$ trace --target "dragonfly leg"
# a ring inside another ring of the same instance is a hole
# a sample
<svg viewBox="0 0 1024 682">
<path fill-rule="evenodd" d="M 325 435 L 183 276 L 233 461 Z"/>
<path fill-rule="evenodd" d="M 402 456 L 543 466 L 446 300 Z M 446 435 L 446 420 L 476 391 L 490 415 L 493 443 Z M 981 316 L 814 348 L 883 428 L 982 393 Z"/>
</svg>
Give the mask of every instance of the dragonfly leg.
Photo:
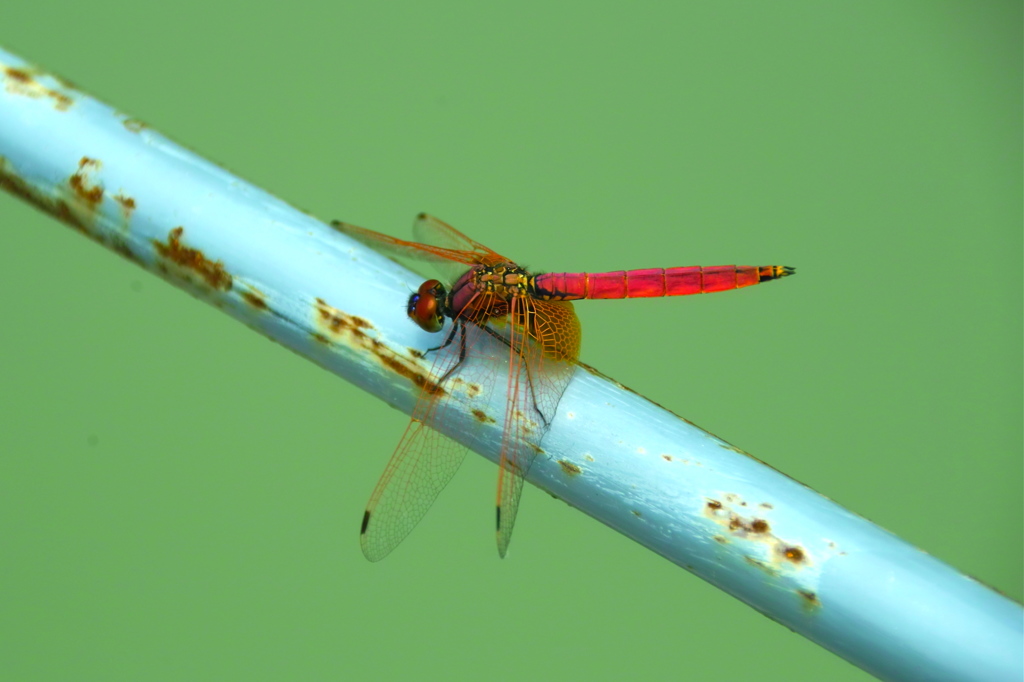
<svg viewBox="0 0 1024 682">
<path fill-rule="evenodd" d="M 459 321 L 456 320 L 444 343 L 437 347 L 427 349 L 427 350 L 423 352 L 427 353 L 437 351 L 447 347 L 453 341 L 455 333 L 460 325 Z"/>
<path fill-rule="evenodd" d="M 550 425 L 547 418 L 543 413 L 538 406 L 538 403 L 534 389 L 534 382 L 528 365 L 524 362 L 524 366 L 527 376 L 527 381 L 529 385 L 531 394 L 533 408 L 543 423 L 543 426 L 546 428 Z"/>
<path fill-rule="evenodd" d="M 479 326 L 479 328 L 503 344 L 513 349 L 516 354 L 521 354 L 521 348 L 514 346 L 510 340 L 494 331 L 494 330 L 486 326 Z"/>
<path fill-rule="evenodd" d="M 534 410 L 542 421 L 545 428 L 549 426 L 549 421 L 537 405 L 538 402 L 536 398 L 533 379 L 528 364 L 524 362 L 524 367 L 526 371 L 528 384 L 530 388 L 532 403 Z M 513 349 L 514 352 L 521 355 L 522 349 L 516 346 L 508 339 L 485 326 L 478 327 L 486 332 L 494 338 Z"/>
<path fill-rule="evenodd" d="M 442 348 L 450 344 L 454 335 L 457 326 L 461 331 L 460 338 L 459 360 L 452 367 L 447 370 L 438 383 L 444 383 L 450 376 L 463 362 L 466 356 L 466 336 L 465 323 L 456 321 L 452 331 L 444 345 L 439 348 Z M 431 349 L 435 351 L 440 349 Z"/>
</svg>

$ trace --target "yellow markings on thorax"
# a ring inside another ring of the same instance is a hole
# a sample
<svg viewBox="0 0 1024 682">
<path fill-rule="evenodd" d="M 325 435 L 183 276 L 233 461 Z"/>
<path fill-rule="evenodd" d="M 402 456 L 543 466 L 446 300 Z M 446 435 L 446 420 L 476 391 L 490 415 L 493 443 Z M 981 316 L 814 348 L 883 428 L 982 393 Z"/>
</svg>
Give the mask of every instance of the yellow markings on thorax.
<svg viewBox="0 0 1024 682">
<path fill-rule="evenodd" d="M 527 294 L 531 284 L 530 279 L 521 269 L 502 264 L 483 269 L 476 273 L 474 283 L 478 290 L 490 293 L 506 301 L 516 296 L 523 296 Z"/>
</svg>

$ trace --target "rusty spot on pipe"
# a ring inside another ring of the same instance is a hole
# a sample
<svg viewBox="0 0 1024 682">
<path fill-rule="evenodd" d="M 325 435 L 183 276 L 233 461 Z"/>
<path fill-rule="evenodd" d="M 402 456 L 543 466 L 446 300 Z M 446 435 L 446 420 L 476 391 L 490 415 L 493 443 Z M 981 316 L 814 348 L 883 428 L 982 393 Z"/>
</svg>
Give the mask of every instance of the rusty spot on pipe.
<svg viewBox="0 0 1024 682">
<path fill-rule="evenodd" d="M 330 340 L 344 339 L 353 347 L 365 349 L 387 369 L 406 378 L 421 389 L 432 395 L 440 395 L 445 393 L 445 389 L 423 372 L 413 363 L 392 351 L 389 347 L 367 334 L 365 330 L 374 330 L 373 324 L 363 318 L 345 313 L 331 306 L 321 298 L 315 298 L 316 323 L 322 328 L 320 334 Z"/>
<path fill-rule="evenodd" d="M 754 556 L 747 555 L 744 551 L 744 558 L 753 565 L 755 561 L 781 568 L 786 563 L 799 567 L 812 563 L 805 550 L 791 540 L 784 540 L 773 533 L 771 524 L 763 518 L 745 516 L 735 510 L 748 506 L 739 495 L 727 492 L 721 494 L 723 502 L 717 499 L 708 499 L 703 507 L 704 515 L 718 525 L 727 529 L 736 542 L 735 546 L 741 548 L 749 548 L 754 552 Z M 767 547 L 767 558 L 770 564 L 753 557 L 764 556 Z"/>
<path fill-rule="evenodd" d="M 384 355 L 377 353 L 377 357 L 383 365 L 395 373 L 408 379 L 421 389 L 432 395 L 442 395 L 446 392 L 439 384 L 433 381 L 423 374 L 410 368 L 397 359 L 389 355 Z"/>
<path fill-rule="evenodd" d="M 149 126 L 137 118 L 127 118 L 123 120 L 122 124 L 129 132 L 137 133 Z"/>
<path fill-rule="evenodd" d="M 804 608 L 809 611 L 815 611 L 821 607 L 821 603 L 816 593 L 810 590 L 799 589 L 795 592 L 801 597 Z"/>
<path fill-rule="evenodd" d="M 6 67 L 5 70 L 5 76 L 18 83 L 27 83 L 33 80 L 27 71 L 18 68 Z"/>
<path fill-rule="evenodd" d="M 364 319 L 357 316 L 345 314 L 331 307 L 322 298 L 316 298 L 317 313 L 322 324 L 328 328 L 333 334 L 339 334 L 348 329 L 360 330 L 373 328 L 372 324 Z"/>
<path fill-rule="evenodd" d="M 558 460 L 558 463 L 565 474 L 571 477 L 574 477 L 582 473 L 582 469 L 578 465 L 566 460 Z"/>
<path fill-rule="evenodd" d="M 15 67 L 4 67 L 3 72 L 7 92 L 16 95 L 24 96 L 35 99 L 48 98 L 52 100 L 57 111 L 66 111 L 74 104 L 74 100 L 66 94 L 45 86 L 35 78 L 40 73 L 35 69 Z"/>
<path fill-rule="evenodd" d="M 95 212 L 102 201 L 104 194 L 102 184 L 92 184 L 91 173 L 99 169 L 102 164 L 97 160 L 84 156 L 79 161 L 78 170 L 70 176 L 67 182 L 73 193 L 81 202 L 87 212 Z"/>
<path fill-rule="evenodd" d="M 125 224 L 127 226 L 136 207 L 136 201 L 131 197 L 118 193 L 112 197 L 121 207 L 122 214 L 124 218 Z"/>
<path fill-rule="evenodd" d="M 473 415 L 479 422 L 492 424 L 496 422 L 496 420 L 488 415 L 482 410 L 478 409 L 473 409 L 472 412 Z"/>
<path fill-rule="evenodd" d="M 800 547 L 792 546 L 788 546 L 781 549 L 781 553 L 784 558 L 792 563 L 799 564 L 805 562 L 805 553 Z"/>
<path fill-rule="evenodd" d="M 35 187 L 19 175 L 5 157 L 0 156 L 0 188 L 29 203 L 72 227 L 86 236 L 104 245 L 128 259 L 144 267 L 148 266 L 133 251 L 128 241 L 124 236 L 111 233 L 92 232 L 92 221 L 85 219 L 93 214 L 92 205 L 86 202 L 76 192 L 69 177 L 67 185 L 57 189 L 65 196 L 58 195 L 54 197 Z M 91 187 L 84 171 L 75 183 L 87 197 L 95 196 L 97 187 Z M 87 163 L 78 170 L 95 167 L 93 163 Z"/>
<path fill-rule="evenodd" d="M 252 288 L 248 291 L 243 292 L 241 296 L 244 301 L 252 307 L 261 311 L 265 311 L 269 309 L 269 307 L 262 292 L 254 288 Z"/>
<path fill-rule="evenodd" d="M 53 216 L 88 236 L 93 237 L 86 222 L 61 198 L 52 198 L 42 193 L 21 177 L 14 169 L 6 157 L 0 156 L 0 188 Z"/>
<path fill-rule="evenodd" d="M 161 257 L 197 274 L 212 288 L 226 291 L 231 289 L 233 281 L 231 275 L 226 272 L 224 265 L 221 261 L 211 261 L 200 250 L 185 246 L 181 241 L 184 231 L 183 227 L 179 226 L 172 229 L 168 235 L 167 244 L 155 239 L 151 241 Z"/>
<path fill-rule="evenodd" d="M 750 524 L 750 531 L 754 533 L 765 533 L 769 532 L 770 528 L 769 524 L 765 521 L 761 519 L 754 519 Z"/>
</svg>

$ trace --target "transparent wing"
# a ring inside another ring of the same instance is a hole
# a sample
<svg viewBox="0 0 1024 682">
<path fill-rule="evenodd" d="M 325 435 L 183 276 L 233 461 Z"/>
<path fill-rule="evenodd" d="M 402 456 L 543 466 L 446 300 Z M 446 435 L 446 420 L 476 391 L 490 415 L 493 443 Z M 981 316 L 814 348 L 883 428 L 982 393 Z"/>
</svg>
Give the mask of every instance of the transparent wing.
<svg viewBox="0 0 1024 682">
<path fill-rule="evenodd" d="M 367 505 L 361 527 L 360 542 L 363 553 L 371 561 L 377 561 L 385 557 L 412 531 L 459 468 L 466 454 L 464 447 L 426 425 L 436 422 L 443 413 L 447 394 L 443 386 L 422 389 L 407 428 L 376 486 Z M 453 354 L 444 348 L 434 362 L 433 377 L 439 378 L 458 361 L 458 353 Z"/>
<path fill-rule="evenodd" d="M 425 213 L 420 213 L 414 222 L 413 229 L 414 238 L 425 244 L 450 250 L 473 253 L 477 259 L 475 262 L 491 265 L 498 263 L 511 261 L 478 242 L 468 237 L 450 225 L 436 218 Z"/>
<path fill-rule="evenodd" d="M 509 399 L 506 411 L 497 493 L 496 529 L 499 554 L 504 558 L 510 541 L 526 475 L 537 455 L 542 451 L 540 444 L 554 417 L 559 402 L 573 375 L 580 345 L 580 326 L 570 303 L 541 301 L 526 297 L 518 297 L 512 300 L 509 328 L 509 370 L 507 391 Z"/>
<path fill-rule="evenodd" d="M 499 553 L 504 557 L 510 540 L 526 474 L 536 457 L 562 396 L 571 379 L 579 349 L 579 325 L 570 303 L 538 301 L 527 297 L 514 298 L 510 305 L 483 293 L 472 317 L 459 318 L 449 344 L 436 352 L 431 375 L 440 385 L 430 384 L 421 392 L 411 421 L 375 489 L 365 510 L 360 541 L 366 558 L 377 562 L 393 550 L 417 525 L 463 461 L 466 449 L 431 427 L 440 426 L 458 409 L 456 391 L 493 396 L 496 390 L 506 397 L 497 493 L 497 538 Z"/>
<path fill-rule="evenodd" d="M 384 234 L 338 221 L 332 221 L 331 226 L 336 230 L 393 259 L 398 258 L 430 263 L 450 282 L 454 281 L 470 267 L 481 262 L 479 254 L 475 252 L 447 248 L 398 239 Z"/>
<path fill-rule="evenodd" d="M 504 357 L 496 354 L 493 347 L 500 345 L 477 325 L 484 319 L 463 319 L 453 326 L 454 332 L 448 345 L 436 351 L 430 377 L 441 383 L 425 385 L 418 399 L 409 424 L 371 496 L 364 514 L 360 541 L 365 557 L 376 562 L 391 552 L 415 527 L 456 472 L 465 456 L 466 448 L 432 427 L 441 427 L 460 408 L 458 391 L 490 394 L 498 383 L 497 377 L 505 372 Z M 492 307 L 484 300 L 484 309 Z"/>
</svg>

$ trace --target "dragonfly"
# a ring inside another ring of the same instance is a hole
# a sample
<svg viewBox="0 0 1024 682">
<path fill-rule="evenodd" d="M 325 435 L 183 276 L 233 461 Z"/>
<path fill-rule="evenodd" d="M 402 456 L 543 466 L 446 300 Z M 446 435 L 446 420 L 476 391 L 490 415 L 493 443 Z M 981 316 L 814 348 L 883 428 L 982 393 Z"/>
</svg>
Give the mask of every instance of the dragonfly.
<svg viewBox="0 0 1024 682">
<path fill-rule="evenodd" d="M 496 498 L 496 531 L 499 556 L 506 556 L 525 480 L 561 398 L 572 378 L 580 352 L 581 329 L 571 301 L 586 299 L 612 299 L 675 296 L 726 291 L 774 280 L 794 274 L 795 269 L 787 266 L 700 266 L 590 273 L 533 273 L 430 215 L 420 214 L 413 225 L 414 241 L 407 241 L 338 221 L 331 222 L 336 230 L 385 255 L 431 263 L 444 280 L 427 278 L 408 298 L 407 313 L 410 320 L 427 332 L 440 334 L 449 325 L 437 346 L 425 350 L 424 357 L 431 361 L 432 382 L 424 382 L 406 429 L 369 500 L 360 527 L 360 545 L 365 556 L 373 562 L 384 558 L 412 531 L 459 468 L 467 449 L 441 433 L 446 422 L 458 413 L 457 384 L 474 385 L 481 391 L 502 391 L 505 397 Z"/>
</svg>

